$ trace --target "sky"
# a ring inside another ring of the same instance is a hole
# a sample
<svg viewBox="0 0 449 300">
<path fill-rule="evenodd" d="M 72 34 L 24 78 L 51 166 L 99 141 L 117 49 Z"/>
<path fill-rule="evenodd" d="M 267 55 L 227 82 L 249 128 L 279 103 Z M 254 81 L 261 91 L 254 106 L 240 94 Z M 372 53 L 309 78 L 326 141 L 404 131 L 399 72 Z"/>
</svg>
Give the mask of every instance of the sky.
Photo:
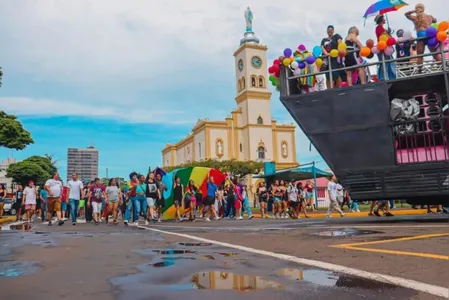
<svg viewBox="0 0 449 300">
<path fill-rule="evenodd" d="M 32 155 L 53 154 L 63 179 L 66 173 L 67 147 L 81 148 L 93 145 L 100 150 L 99 172 L 103 177 L 108 167 L 109 176 L 126 176 L 132 170 L 144 172 L 150 166 L 162 165 L 161 150 L 167 143 L 172 143 L 184 138 L 199 118 L 222 120 L 235 108 L 235 70 L 233 53 L 239 46 L 239 41 L 245 30 L 244 10 L 249 5 L 254 15 L 253 29 L 263 44 L 268 46 L 269 61 L 282 54 L 284 48 L 305 44 L 309 49 L 318 44 L 326 34 L 326 27 L 331 24 L 342 37 L 353 24 L 360 29 L 362 42 L 374 36 L 374 20 L 368 19 L 364 27 L 363 13 L 375 0 L 343 1 L 322 0 L 318 6 L 309 1 L 300 1 L 296 5 L 265 0 L 219 0 L 162 1 L 146 0 L 0 0 L 0 64 L 4 70 L 3 85 L 0 89 L 0 110 L 17 115 L 36 142 L 22 151 L 0 150 L 0 160 L 13 156 L 19 160 Z M 298 129 L 296 136 L 298 161 L 302 163 L 317 161 L 319 167 L 327 168 L 315 149 L 310 150 L 308 138 Z M 414 26 L 402 15 L 419 1 L 408 1 L 411 6 L 389 14 L 390 27 L 412 31 Z M 426 0 L 426 11 L 440 20 L 448 19 L 449 4 L 447 0 Z M 291 123 L 292 119 L 280 102 L 278 92 L 272 91 L 272 116 L 281 123 Z"/>
</svg>

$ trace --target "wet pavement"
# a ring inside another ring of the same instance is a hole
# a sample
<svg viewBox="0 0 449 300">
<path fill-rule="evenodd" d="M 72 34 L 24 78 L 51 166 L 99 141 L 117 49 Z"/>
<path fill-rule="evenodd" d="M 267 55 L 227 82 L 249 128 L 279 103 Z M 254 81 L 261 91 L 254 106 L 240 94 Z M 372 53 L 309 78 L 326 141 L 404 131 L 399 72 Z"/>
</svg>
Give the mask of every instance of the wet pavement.
<svg viewBox="0 0 449 300">
<path fill-rule="evenodd" d="M 18 226 L 0 232 L 0 287 L 4 299 L 133 299 L 233 299 L 442 299 L 434 296 L 413 290 L 278 259 L 151 231 L 132 227 L 82 224 L 75 227 L 69 225 L 49 227 L 41 224 L 32 224 L 31 228 Z M 226 221 L 186 224 L 164 223 L 150 227 L 173 232 L 181 232 L 214 240 L 300 257 L 325 261 L 360 269 L 443 285 L 447 272 L 443 264 L 429 259 L 360 252 L 329 247 L 335 244 L 378 240 L 386 237 L 390 238 L 446 231 L 439 228 L 440 222 L 414 227 L 417 223 L 398 224 L 402 227 L 398 229 L 391 224 L 386 228 L 357 228 L 357 223 L 330 223 L 299 221 Z M 441 250 L 448 249 L 443 237 L 436 241 L 422 240 L 424 250 L 429 251 L 429 245 Z M 363 226 L 370 226 L 369 222 L 362 222 Z M 11 290 L 10 286 L 21 286 Z"/>
</svg>

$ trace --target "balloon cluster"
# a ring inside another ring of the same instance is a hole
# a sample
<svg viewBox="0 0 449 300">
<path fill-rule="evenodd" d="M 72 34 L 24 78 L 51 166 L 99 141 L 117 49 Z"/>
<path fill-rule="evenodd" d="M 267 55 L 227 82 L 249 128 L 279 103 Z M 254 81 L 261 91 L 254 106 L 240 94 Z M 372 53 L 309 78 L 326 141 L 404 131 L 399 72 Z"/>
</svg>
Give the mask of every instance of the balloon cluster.
<svg viewBox="0 0 449 300">
<path fill-rule="evenodd" d="M 434 24 L 426 30 L 426 36 L 428 39 L 428 46 L 433 47 L 437 46 L 440 43 L 444 41 L 448 38 L 448 36 L 447 32 L 449 28 L 449 22 L 445 21 L 442 21 L 442 22 L 438 24 Z"/>
<path fill-rule="evenodd" d="M 311 66 L 315 64 L 318 69 L 323 65 L 323 61 L 320 57 L 322 54 L 322 50 L 320 46 L 315 46 L 312 52 L 307 51 L 306 47 L 302 44 L 297 47 L 294 53 L 292 49 L 287 48 L 283 51 L 283 55 L 273 61 L 273 65 L 268 68 L 269 75 L 270 73 L 269 79 L 273 86 L 275 86 L 278 91 L 279 89 L 280 66 L 281 64 L 289 68 L 293 71 L 295 75 L 301 74 L 301 70 L 305 69 L 307 66 Z"/>
</svg>

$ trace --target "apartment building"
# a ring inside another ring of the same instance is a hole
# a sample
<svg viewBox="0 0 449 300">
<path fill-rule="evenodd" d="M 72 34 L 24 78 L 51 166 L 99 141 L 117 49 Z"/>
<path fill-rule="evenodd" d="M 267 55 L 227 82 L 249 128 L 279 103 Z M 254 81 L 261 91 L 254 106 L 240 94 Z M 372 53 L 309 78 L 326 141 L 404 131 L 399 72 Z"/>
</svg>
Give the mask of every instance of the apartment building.
<svg viewBox="0 0 449 300">
<path fill-rule="evenodd" d="M 86 148 L 68 148 L 67 169 L 67 180 L 69 180 L 72 174 L 76 172 L 78 174 L 78 178 L 82 180 L 92 180 L 98 176 L 99 151 L 92 146 Z"/>
</svg>

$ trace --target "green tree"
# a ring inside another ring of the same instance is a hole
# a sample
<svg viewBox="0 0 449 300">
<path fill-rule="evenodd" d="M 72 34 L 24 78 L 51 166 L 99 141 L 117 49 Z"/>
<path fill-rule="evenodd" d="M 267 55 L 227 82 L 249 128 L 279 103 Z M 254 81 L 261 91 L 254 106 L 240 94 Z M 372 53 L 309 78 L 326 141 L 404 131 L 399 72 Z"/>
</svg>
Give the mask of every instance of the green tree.
<svg viewBox="0 0 449 300">
<path fill-rule="evenodd" d="M 48 173 L 38 164 L 34 162 L 25 160 L 20 162 L 12 164 L 8 167 L 6 177 L 12 178 L 13 182 L 24 185 L 27 185 L 30 180 L 35 181 L 36 185 L 43 186 L 46 180 L 50 178 Z"/>
<path fill-rule="evenodd" d="M 173 170 L 178 168 L 195 167 L 205 167 L 218 169 L 222 172 L 229 172 L 232 177 L 236 176 L 241 177 L 250 174 L 256 174 L 260 172 L 263 168 L 263 163 L 261 162 L 247 161 L 227 160 L 222 161 L 210 159 L 208 160 L 198 161 L 192 162 L 177 166 L 173 167 L 168 167 L 164 168 L 164 172 L 169 172 Z"/>
<path fill-rule="evenodd" d="M 28 158 L 23 161 L 27 161 L 32 162 L 37 164 L 48 174 L 48 178 L 52 177 L 52 176 L 57 170 L 56 166 L 55 166 L 53 161 L 49 158 L 45 156 L 32 156 Z"/>
<path fill-rule="evenodd" d="M 7 114 L 3 111 L 0 111 L 0 147 L 5 147 L 11 149 L 19 150 L 23 150 L 27 146 L 34 143 L 30 133 L 24 129 L 21 123 L 17 120 L 16 116 Z"/>
</svg>

